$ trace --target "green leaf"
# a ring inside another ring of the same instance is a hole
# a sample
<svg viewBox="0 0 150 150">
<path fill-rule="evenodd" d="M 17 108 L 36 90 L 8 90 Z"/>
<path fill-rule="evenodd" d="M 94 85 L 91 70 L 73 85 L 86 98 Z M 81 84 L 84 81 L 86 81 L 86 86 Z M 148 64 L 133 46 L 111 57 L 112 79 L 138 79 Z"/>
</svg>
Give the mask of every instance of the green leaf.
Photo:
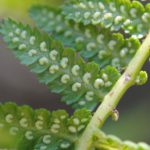
<svg viewBox="0 0 150 150">
<path fill-rule="evenodd" d="M 111 29 L 106 29 L 103 27 L 98 27 L 91 25 L 84 25 L 80 23 L 76 23 L 72 21 L 67 21 L 61 13 L 61 10 L 55 10 L 54 8 L 43 6 L 35 6 L 30 9 L 30 15 L 35 22 L 37 26 L 50 34 L 56 39 L 62 41 L 65 46 L 68 47 L 72 47 L 75 51 L 79 52 L 82 57 L 86 60 L 90 61 L 94 61 L 99 64 L 100 67 L 102 68 L 108 65 L 111 65 L 115 67 L 120 70 L 128 65 L 128 63 L 132 58 L 136 52 L 140 45 L 139 39 L 131 38 L 126 39 L 122 34 L 118 33 L 113 33 L 109 30 Z M 45 15 L 45 11 L 46 13 L 48 15 Z"/>
<path fill-rule="evenodd" d="M 106 134 L 102 132 L 103 136 L 103 138 L 98 141 L 95 142 L 95 144 L 96 150 L 108 150 L 112 149 L 117 150 L 149 150 L 150 148 L 150 146 L 147 144 L 143 142 L 135 143 L 131 141 L 123 141 L 116 136 L 114 135 L 106 135 Z"/>
<path fill-rule="evenodd" d="M 136 1 L 131 2 L 130 0 L 100 0 L 102 1 L 96 0 L 73 0 L 66 3 L 63 8 L 63 14 L 65 14 L 67 19 L 70 19 L 75 21 L 76 22 L 83 22 L 85 25 L 90 24 L 100 26 L 111 29 L 111 31 L 119 31 L 117 30 L 123 29 L 126 33 L 131 35 L 134 37 L 141 38 L 146 35 L 149 30 L 150 26 L 150 12 L 148 3 L 147 6 L 143 6 L 140 2 Z"/>
<path fill-rule="evenodd" d="M 73 149 L 75 143 L 77 139 L 82 133 L 89 121 L 91 117 L 91 113 L 87 110 L 83 109 L 79 110 L 77 110 L 70 118 L 67 112 L 63 110 L 59 110 L 51 112 L 48 111 L 44 109 L 33 110 L 28 106 L 17 106 L 16 104 L 8 102 L 10 103 L 0 104 L 0 115 L 1 113 L 0 120 L 0 149 L 8 149 L 30 150 L 28 149 L 37 150 L 62 150 L 64 149 L 69 150 Z M 5 137 L 5 139 L 2 138 Z"/>
<path fill-rule="evenodd" d="M 20 23 L 19 24 L 15 22 L 10 19 L 6 19 L 1 26 L 1 32 L 3 35 L 5 41 L 15 54 L 22 64 L 24 64 L 28 66 L 32 72 L 36 73 L 40 82 L 44 83 L 50 88 L 52 92 L 59 93 L 64 96 L 63 101 L 70 105 L 74 108 L 80 108 L 85 107 L 89 109 L 93 109 L 99 102 L 103 100 L 104 96 L 109 92 L 120 76 L 120 74 L 114 67 L 108 66 L 101 70 L 98 65 L 93 62 L 89 63 L 84 62 L 81 57 L 77 54 L 72 49 L 63 47 L 61 43 L 54 40 L 46 34 L 40 32 L 36 29 L 32 29 L 28 26 L 26 26 Z M 74 96 L 79 94 L 76 98 L 72 97 L 71 99 L 71 95 Z M 69 92 L 69 97 L 67 96 Z"/>
</svg>

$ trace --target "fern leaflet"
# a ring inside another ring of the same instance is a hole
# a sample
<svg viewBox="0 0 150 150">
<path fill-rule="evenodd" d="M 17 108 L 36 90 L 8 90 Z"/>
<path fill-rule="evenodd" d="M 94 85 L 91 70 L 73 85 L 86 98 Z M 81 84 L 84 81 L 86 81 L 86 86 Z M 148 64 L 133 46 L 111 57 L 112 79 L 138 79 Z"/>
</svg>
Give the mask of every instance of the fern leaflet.
<svg viewBox="0 0 150 150">
<path fill-rule="evenodd" d="M 133 142 L 128 140 L 124 141 L 123 141 L 117 137 L 113 135 L 106 135 L 105 133 L 101 132 L 102 135 L 103 133 L 103 138 L 102 138 L 98 141 L 96 141 L 94 145 L 95 145 L 96 149 L 97 150 L 111 150 L 109 149 L 116 150 L 149 150 L 150 148 L 150 146 L 147 144 L 143 142 L 141 142 L 137 143 L 137 144 Z"/>
<path fill-rule="evenodd" d="M 81 54 L 80 55 L 86 60 L 91 61 L 95 60 L 94 61 L 97 63 L 102 67 L 109 65 L 111 65 L 119 69 L 120 70 L 128 65 L 128 63 L 132 58 L 139 47 L 140 46 L 140 42 L 136 39 L 133 38 L 125 39 L 122 34 L 118 33 L 111 33 L 109 29 L 108 29 L 97 27 L 90 25 L 86 25 L 75 23 L 74 22 L 65 20 L 60 10 L 56 10 L 50 7 L 42 6 L 33 6 L 30 11 L 30 15 L 32 18 L 36 23 L 38 27 L 51 34 L 56 39 L 62 41 L 65 46 L 71 47 Z"/>
<path fill-rule="evenodd" d="M 150 5 L 148 4 L 144 7 L 140 2 L 136 1 L 131 2 L 130 0 L 100 0 L 102 1 L 96 0 L 73 0 L 70 2 L 66 3 L 63 8 L 63 12 L 67 17 L 68 19 L 72 19 L 77 22 L 83 22 L 85 25 L 90 24 L 103 26 L 106 28 L 111 28 L 111 31 L 117 31 L 121 29 L 122 29 L 128 34 L 132 35 L 133 37 L 142 38 L 146 35 L 148 31 L 150 26 L 149 21 L 150 23 Z"/>
<path fill-rule="evenodd" d="M 115 68 L 108 66 L 103 69 L 99 69 L 99 66 L 93 62 L 85 63 L 80 56 L 76 55 L 72 49 L 68 48 L 64 48 L 60 42 L 56 41 L 51 38 L 46 34 L 42 34 L 36 29 L 32 30 L 29 26 L 25 26 L 20 23 L 19 24 L 9 19 L 4 21 L 2 25 L 1 32 L 4 36 L 4 40 L 6 41 L 8 45 L 13 51 L 16 56 L 21 62 L 23 64 L 27 65 L 31 70 L 33 72 L 37 74 L 40 81 L 46 84 L 50 88 L 52 92 L 56 93 L 60 93 L 65 96 L 63 96 L 62 101 L 66 102 L 66 104 L 72 105 L 73 108 L 78 108 L 85 107 L 92 110 L 103 98 L 111 89 L 116 82 L 120 76 L 119 72 Z"/>
<path fill-rule="evenodd" d="M 16 104 L 12 103 L 6 103 L 4 104 L 0 104 L 0 149 L 8 148 L 6 149 L 27 150 L 61 150 L 65 149 L 70 150 L 74 150 L 74 144 L 79 136 L 80 136 L 84 129 L 88 123 L 91 117 L 91 113 L 85 109 L 77 110 L 70 118 L 67 112 L 63 110 L 59 110 L 51 112 L 48 111 L 44 109 L 33 110 L 28 106 L 17 106 Z M 5 139 L 2 137 L 6 137 Z"/>
</svg>

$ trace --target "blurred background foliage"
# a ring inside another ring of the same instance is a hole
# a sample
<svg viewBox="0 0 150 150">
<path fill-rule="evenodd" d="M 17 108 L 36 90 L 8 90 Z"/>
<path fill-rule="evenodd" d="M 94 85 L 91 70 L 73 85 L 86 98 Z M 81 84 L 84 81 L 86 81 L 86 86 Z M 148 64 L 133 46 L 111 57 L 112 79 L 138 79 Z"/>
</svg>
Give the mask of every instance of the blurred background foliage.
<svg viewBox="0 0 150 150">
<path fill-rule="evenodd" d="M 21 20 L 25 21 L 29 21 L 30 19 L 27 12 L 30 7 L 31 6 L 35 4 L 35 5 L 39 4 L 44 5 L 57 6 L 63 2 L 63 0 L 0 0 L 0 18 L 7 17 L 14 17 Z"/>
<path fill-rule="evenodd" d="M 17 102 L 19 104 L 27 104 L 35 108 L 39 108 L 43 107 L 52 110 L 60 108 L 65 108 L 71 112 L 74 111 L 64 104 L 59 101 L 60 97 L 51 93 L 46 86 L 40 84 L 36 78 L 36 76 L 30 73 L 28 69 L 20 64 L 18 60 L 11 54 L 2 40 L 0 36 L 0 102 L 8 101 L 9 100 Z M 126 94 L 122 99 L 121 103 L 119 104 L 118 109 L 120 113 L 120 118 L 118 122 L 113 122 L 110 118 L 106 123 L 103 129 L 106 133 L 111 134 L 115 134 L 124 140 L 130 139 L 136 142 L 139 141 L 147 141 L 150 145 L 150 85 L 150 81 L 146 85 L 139 87 L 132 87 Z M 64 0 L 0 0 L 0 19 L 3 19 L 5 17 L 11 17 L 22 21 L 26 23 L 31 23 L 30 19 L 27 12 L 31 5 L 38 4 L 46 5 L 50 5 L 56 7 L 60 5 Z M 147 70 L 150 75 L 150 64 L 148 61 L 143 70 Z"/>
</svg>

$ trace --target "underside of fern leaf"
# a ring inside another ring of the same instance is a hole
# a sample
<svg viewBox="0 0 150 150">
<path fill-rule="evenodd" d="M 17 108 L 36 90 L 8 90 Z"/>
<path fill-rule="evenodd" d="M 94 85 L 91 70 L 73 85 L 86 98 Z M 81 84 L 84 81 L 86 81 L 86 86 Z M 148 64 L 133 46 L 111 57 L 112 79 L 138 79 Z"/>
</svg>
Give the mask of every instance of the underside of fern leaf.
<svg viewBox="0 0 150 150">
<path fill-rule="evenodd" d="M 77 141 L 80 137 L 91 118 L 91 113 L 87 110 L 83 109 L 77 110 L 70 118 L 67 112 L 63 110 L 59 110 L 50 112 L 45 109 L 40 109 L 34 110 L 30 107 L 25 105 L 23 106 L 17 106 L 16 104 L 9 102 L 4 104 L 0 104 L 0 149 L 3 150 L 5 149 L 10 150 L 75 150 L 75 146 Z M 122 141 L 115 136 L 111 135 L 106 135 L 100 131 L 98 131 L 102 136 L 98 141 L 98 139 L 94 141 L 93 147 L 96 150 L 111 150 L 109 149 L 118 150 L 149 150 L 149 145 L 142 143 L 135 144 L 135 143 L 128 141 Z"/>
<path fill-rule="evenodd" d="M 102 27 L 98 27 L 91 25 L 84 25 L 80 23 L 76 23 L 72 21 L 67 21 L 61 13 L 61 10 L 55 10 L 54 8 L 43 6 L 34 6 L 36 7 L 32 7 L 30 11 L 30 15 L 32 18 L 36 23 L 38 27 L 49 33 L 56 39 L 62 41 L 65 46 L 70 47 L 71 47 L 78 52 L 79 52 L 82 57 L 86 60 L 91 61 L 91 60 L 96 62 L 102 68 L 107 65 L 111 65 L 115 67 L 120 70 L 126 67 L 136 52 L 140 45 L 140 43 L 137 39 L 130 37 L 132 38 L 125 39 L 123 35 L 119 33 L 113 33 L 108 29 L 106 29 Z"/>
<path fill-rule="evenodd" d="M 44 109 L 33 110 L 28 106 L 18 106 L 13 103 L 6 103 L 4 104 L 0 104 L 0 149 L 6 149 L 13 150 L 11 149 L 22 150 L 64 150 L 62 149 L 70 150 L 74 150 L 74 144 L 77 139 L 83 131 L 86 126 L 88 123 L 91 117 L 91 113 L 87 110 L 83 109 L 76 111 L 70 118 L 67 112 L 63 110 L 59 110 L 51 112 L 48 111 Z"/>
<path fill-rule="evenodd" d="M 144 7 L 140 2 L 136 1 L 131 2 L 130 0 L 73 0 L 68 2 L 67 3 L 63 8 L 63 11 L 67 18 L 73 20 L 77 22 L 83 22 L 85 25 L 90 24 L 96 25 L 98 26 L 102 26 L 106 28 L 110 28 L 112 32 L 113 31 L 117 31 L 121 29 L 123 29 L 125 33 L 129 34 L 135 37 L 141 38 L 145 36 L 147 33 L 149 29 L 150 25 L 150 5 L 148 4 Z"/>
<path fill-rule="evenodd" d="M 108 65 L 105 69 L 100 69 L 98 65 L 93 62 L 88 63 L 84 62 L 80 56 L 75 53 L 72 49 L 68 48 L 64 48 L 61 43 L 51 38 L 45 33 L 41 33 L 36 29 L 32 29 L 28 26 L 25 26 L 20 23 L 19 24 L 15 22 L 10 19 L 6 19 L 1 26 L 1 33 L 3 34 L 5 42 L 7 43 L 9 48 L 12 49 L 17 58 L 22 62 L 20 63 L 27 65 L 31 70 L 33 72 L 37 74 L 40 82 L 45 83 L 50 88 L 52 92 L 56 93 L 60 93 L 64 96 L 61 100 L 75 108 L 85 107 L 92 110 L 103 98 L 111 89 L 120 76 L 119 72 L 114 68 Z"/>
</svg>

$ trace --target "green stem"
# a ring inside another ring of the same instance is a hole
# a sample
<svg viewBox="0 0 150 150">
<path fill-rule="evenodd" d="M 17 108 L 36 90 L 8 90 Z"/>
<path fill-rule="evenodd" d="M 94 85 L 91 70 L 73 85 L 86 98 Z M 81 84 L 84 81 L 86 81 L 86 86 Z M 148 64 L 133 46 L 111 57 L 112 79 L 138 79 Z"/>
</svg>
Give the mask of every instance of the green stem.
<svg viewBox="0 0 150 150">
<path fill-rule="evenodd" d="M 130 87 L 135 84 L 135 79 L 145 62 L 148 58 L 150 54 L 150 33 L 149 33 L 145 40 L 133 58 L 129 64 L 126 70 L 117 82 L 113 88 L 105 97 L 101 105 L 99 106 L 91 120 L 84 132 L 78 141 L 76 145 L 76 150 L 89 150 L 92 144 L 93 133 L 95 132 L 96 128 L 100 128 L 104 123 L 105 121 L 116 107 L 119 102 L 121 98 L 128 89 Z"/>
</svg>

